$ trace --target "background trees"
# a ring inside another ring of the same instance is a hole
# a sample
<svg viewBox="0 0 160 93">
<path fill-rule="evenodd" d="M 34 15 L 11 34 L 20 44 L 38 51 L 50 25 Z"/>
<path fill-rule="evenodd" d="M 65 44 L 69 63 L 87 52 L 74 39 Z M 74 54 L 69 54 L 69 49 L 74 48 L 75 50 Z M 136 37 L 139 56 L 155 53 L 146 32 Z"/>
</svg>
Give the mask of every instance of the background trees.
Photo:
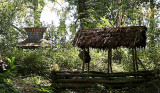
<svg viewBox="0 0 160 93">
<path fill-rule="evenodd" d="M 137 26 L 144 25 L 148 27 L 147 38 L 148 36 L 146 49 L 139 52 L 140 57 L 147 66 L 151 66 L 152 62 L 155 66 L 159 59 L 159 34 L 160 36 L 159 29 L 159 11 L 158 1 L 152 1 L 154 0 L 146 1 L 140 0 L 136 1 L 132 0 L 115 0 L 117 1 L 111 0 L 73 0 L 75 1 L 70 0 L 64 1 L 61 3 L 58 2 L 61 2 L 57 0 L 55 1 L 51 1 L 60 4 L 68 2 L 68 6 L 64 7 L 60 6 L 63 8 L 61 10 L 57 11 L 60 16 L 60 22 L 59 27 L 55 27 L 54 24 L 48 25 L 49 29 L 46 33 L 46 39 L 50 40 L 51 43 L 52 41 L 53 46 L 58 48 L 67 47 L 70 43 L 74 37 L 75 34 L 78 29 L 78 24 L 82 28 L 98 28 L 126 26 Z M 26 38 L 25 33 L 25 32 L 22 28 L 22 27 L 27 26 L 41 26 L 42 24 L 40 21 L 40 15 L 43 9 L 43 7 L 48 3 L 46 3 L 42 0 L 29 0 L 31 1 L 25 0 L 18 0 L 10 1 L 2 0 L 0 4 L 1 9 L 0 13 L 1 13 L 0 18 L 1 26 L 0 31 L 1 29 L 0 35 L 1 33 L 1 52 L 5 54 L 6 50 L 11 51 L 10 49 L 15 48 L 17 43 L 18 43 L 18 40 Z M 68 12 L 74 9 L 75 8 L 77 8 L 77 12 L 71 12 L 75 19 L 75 21 L 68 26 L 67 27 L 66 20 L 70 16 L 67 16 Z M 119 51 L 124 52 L 129 50 L 120 49 L 117 52 Z M 54 7 L 54 8 L 56 12 L 56 7 Z M 122 62 L 126 62 L 125 60 Z M 70 44 L 69 47 L 71 47 Z M 68 38 L 67 40 L 65 39 Z"/>
<path fill-rule="evenodd" d="M 58 11 L 57 7 L 51 7 L 59 16 L 60 23 L 58 27 L 55 26 L 55 24 L 46 24 L 40 21 L 40 17 L 44 7 L 48 4 L 45 0 L 1 0 L 0 3 L 0 51 L 3 58 L 7 57 L 10 58 L 14 56 L 16 58 L 15 63 L 17 66 L 16 71 L 24 75 L 34 73 L 40 73 L 30 65 L 34 62 L 38 67 L 43 68 L 43 72 L 48 75 L 49 72 L 54 69 L 60 70 L 61 69 L 81 69 L 81 61 L 78 56 L 78 48 L 72 47 L 72 41 L 74 37 L 77 30 L 81 28 L 89 29 L 92 28 L 120 27 L 121 26 L 147 26 L 148 29 L 147 34 L 147 45 L 145 49 L 139 50 L 138 54 L 140 59 L 145 65 L 149 69 L 154 69 L 160 60 L 160 28 L 159 24 L 160 20 L 160 10 L 159 5 L 160 1 L 156 0 L 46 0 L 60 5 L 63 8 Z M 17 48 L 16 46 L 19 41 L 26 38 L 26 34 L 23 28 L 29 26 L 46 26 L 48 27 L 45 38 L 51 42 L 53 47 L 49 49 L 45 49 L 41 48 L 36 50 L 25 50 Z M 113 56 L 115 58 L 114 67 L 113 69 L 116 71 L 131 71 L 131 54 L 129 50 L 124 48 L 120 48 L 116 51 L 114 51 Z M 91 50 L 91 66 L 92 70 L 102 71 L 106 71 L 106 65 L 107 55 L 105 51 L 99 50 Z M 75 19 L 69 24 L 67 23 L 67 19 L 71 18 Z M 62 6 L 63 2 L 68 4 L 66 6 Z M 29 70 L 24 71 L 25 69 Z M 121 55 L 117 54 L 121 53 Z"/>
</svg>

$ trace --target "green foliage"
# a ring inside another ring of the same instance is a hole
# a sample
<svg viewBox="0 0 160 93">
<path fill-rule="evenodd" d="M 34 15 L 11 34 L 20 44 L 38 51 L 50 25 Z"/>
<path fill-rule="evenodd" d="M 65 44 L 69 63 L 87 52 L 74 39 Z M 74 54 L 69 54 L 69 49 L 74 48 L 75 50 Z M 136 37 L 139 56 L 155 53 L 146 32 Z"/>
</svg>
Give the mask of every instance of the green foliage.
<svg viewBox="0 0 160 93">
<path fill-rule="evenodd" d="M 48 93 L 53 93 L 52 89 L 53 90 L 52 88 L 40 88 L 42 89 L 37 89 L 37 92 L 41 92 Z"/>
<path fill-rule="evenodd" d="M 14 73 L 14 71 L 13 70 L 17 67 L 14 65 L 15 59 L 15 57 L 10 58 L 12 59 L 8 58 L 5 58 L 8 60 L 9 64 L 8 63 L 9 66 L 7 67 L 10 67 L 6 69 L 8 70 L 3 73 L 0 73 L 0 93 L 19 93 L 17 89 L 13 87 L 13 85 L 8 82 L 12 81 L 12 80 L 8 78 L 12 78 L 12 77 Z"/>
<path fill-rule="evenodd" d="M 9 63 L 10 69 L 11 70 L 15 69 L 17 67 L 14 65 L 15 59 L 15 57 L 10 58 L 12 59 L 6 58 L 7 59 Z"/>
<path fill-rule="evenodd" d="M 7 71 L 3 72 L 5 73 L 0 73 L 0 77 L 2 80 L 2 81 L 7 78 L 13 75 L 14 70 L 16 67 L 14 63 L 15 61 L 15 57 L 12 57 L 12 59 L 6 58 L 7 59 L 9 63 L 8 66 Z"/>
<path fill-rule="evenodd" d="M 46 39 L 51 41 L 53 45 L 51 48 L 28 49 L 24 49 L 16 48 L 17 40 L 26 38 L 25 33 L 21 26 L 41 26 L 40 17 L 41 12 L 45 4 L 44 0 L 1 0 L 0 3 L 0 51 L 8 63 L 9 69 L 4 73 L 0 73 L 0 92 L 9 93 L 17 93 L 17 89 L 13 87 L 15 81 L 21 80 L 27 84 L 30 80 L 34 81 L 28 86 L 23 89 L 27 91 L 31 87 L 34 91 L 51 93 L 53 88 L 47 87 L 43 87 L 40 85 L 43 79 L 36 76 L 28 78 L 22 79 L 14 80 L 15 76 L 21 76 L 36 74 L 40 75 L 44 77 L 44 73 L 48 77 L 51 70 L 82 70 L 82 61 L 78 56 L 79 52 L 78 48 L 72 46 L 71 42 L 75 36 L 79 24 L 83 23 L 85 24 L 84 28 L 89 29 L 95 28 L 99 28 L 116 27 L 118 22 L 120 23 L 120 26 L 144 25 L 147 26 L 148 30 L 146 33 L 148 38 L 147 39 L 147 45 L 145 49 L 138 50 L 138 56 L 142 62 L 149 70 L 155 68 L 160 59 L 160 43 L 159 39 L 160 33 L 159 26 L 159 13 L 160 9 L 156 6 L 156 2 L 151 1 L 137 0 L 88 0 L 83 4 L 87 4 L 84 6 L 85 11 L 81 13 L 77 12 L 79 11 L 78 6 L 81 5 L 79 1 L 82 0 L 66 0 L 69 4 L 68 8 L 57 11 L 60 16 L 60 26 L 56 28 L 52 23 L 46 33 Z M 113 68 L 114 72 L 128 71 L 132 71 L 132 61 L 131 50 L 122 48 L 117 49 L 122 53 L 117 57 L 115 52 L 113 55 Z M 91 60 L 90 65 L 90 70 L 99 71 L 106 71 L 107 67 L 108 56 L 106 51 L 94 49 L 90 49 Z M 80 14 L 86 14 L 84 19 L 83 17 L 79 23 L 79 19 L 77 19 L 74 24 L 73 22 L 70 26 L 69 30 L 71 35 L 69 36 L 66 25 L 67 13 L 72 10 L 76 10 L 73 8 L 77 8 L 76 14 L 72 14 L 76 18 L 80 18 Z M 40 86 L 42 87 L 33 87 L 34 84 Z M 68 35 L 70 40 L 65 40 Z M 140 71 L 144 69 L 140 66 Z M 66 90 L 67 93 L 72 91 Z M 57 0 L 51 0 L 57 2 Z M 122 1 L 119 4 L 118 1 Z M 119 58 L 120 56 L 121 64 Z"/>
<path fill-rule="evenodd" d="M 20 93 L 17 88 L 16 90 L 13 86 L 13 85 L 2 82 L 0 82 L 0 93 Z"/>
<path fill-rule="evenodd" d="M 53 55 L 52 53 L 53 57 L 52 55 L 53 62 L 56 62 L 53 64 L 58 64 L 59 67 L 63 69 L 63 68 L 70 69 L 80 69 L 81 68 L 80 65 L 81 67 L 81 62 L 78 56 L 78 53 L 77 48 L 71 48 L 68 46 L 65 47 L 67 48 L 63 48 L 53 51 Z"/>
</svg>

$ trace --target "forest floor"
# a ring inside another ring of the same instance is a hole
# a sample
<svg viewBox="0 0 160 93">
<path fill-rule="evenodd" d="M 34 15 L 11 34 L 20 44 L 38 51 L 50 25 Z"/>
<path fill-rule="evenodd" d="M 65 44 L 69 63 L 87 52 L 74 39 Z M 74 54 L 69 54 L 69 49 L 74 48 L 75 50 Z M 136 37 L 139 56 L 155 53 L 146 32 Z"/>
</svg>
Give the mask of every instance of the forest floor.
<svg viewBox="0 0 160 93">
<path fill-rule="evenodd" d="M 92 88 L 84 89 L 63 89 L 57 90 L 52 87 L 49 86 L 51 85 L 50 81 L 40 76 L 28 76 L 26 77 L 18 77 L 13 80 L 10 80 L 9 83 L 12 83 L 13 87 L 19 91 L 21 91 L 18 93 L 159 93 L 160 89 L 160 79 L 156 79 L 148 82 L 146 82 L 140 85 L 135 88 L 127 89 L 105 89 L 101 87 L 96 89 Z"/>
</svg>

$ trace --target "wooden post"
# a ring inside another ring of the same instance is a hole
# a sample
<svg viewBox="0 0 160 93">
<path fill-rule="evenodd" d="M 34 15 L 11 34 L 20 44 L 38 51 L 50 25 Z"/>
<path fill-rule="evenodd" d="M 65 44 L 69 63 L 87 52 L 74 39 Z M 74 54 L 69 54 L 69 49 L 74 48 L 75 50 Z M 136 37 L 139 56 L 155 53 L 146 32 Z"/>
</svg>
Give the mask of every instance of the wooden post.
<svg viewBox="0 0 160 93">
<path fill-rule="evenodd" d="M 133 65 L 133 72 L 135 73 L 136 72 L 135 65 L 135 57 L 134 48 L 132 48 L 132 53 Z"/>
<path fill-rule="evenodd" d="M 88 74 L 89 72 L 90 66 L 89 68 L 90 64 L 90 61 L 88 64 Z M 88 54 L 90 52 L 89 49 L 90 48 L 87 48 Z"/>
<path fill-rule="evenodd" d="M 135 57 L 136 69 L 136 73 L 138 70 L 138 64 L 137 59 L 137 55 L 136 46 L 134 49 Z"/>
<path fill-rule="evenodd" d="M 57 75 L 56 71 L 52 70 L 54 71 L 51 71 L 51 75 L 52 85 L 50 85 L 54 87 L 54 88 L 58 86 L 56 86 L 57 84 L 56 85 L 57 81 Z"/>
<path fill-rule="evenodd" d="M 2 60 L 1 53 L 0 51 L 0 60 Z"/>
<path fill-rule="evenodd" d="M 109 51 L 111 50 L 108 50 L 108 71 L 107 71 L 109 74 L 110 67 L 109 69 L 110 63 L 110 55 Z"/>
<path fill-rule="evenodd" d="M 111 59 L 112 55 L 112 50 L 113 49 L 109 48 L 108 53 L 108 73 L 110 73 L 110 70 L 112 74 L 112 61 L 111 63 L 112 57 Z"/>
<path fill-rule="evenodd" d="M 85 57 L 85 53 L 83 51 L 83 64 L 82 69 L 82 73 L 84 73 L 84 67 Z M 82 50 L 85 51 L 85 49 Z"/>
<path fill-rule="evenodd" d="M 112 49 L 110 49 L 110 67 L 111 73 L 113 73 L 112 68 Z"/>
<path fill-rule="evenodd" d="M 89 74 L 89 69 L 90 63 L 88 63 L 88 72 Z"/>
<path fill-rule="evenodd" d="M 141 66 L 142 66 L 145 71 L 146 71 L 146 68 L 138 57 L 137 58 L 138 60 Z"/>
</svg>

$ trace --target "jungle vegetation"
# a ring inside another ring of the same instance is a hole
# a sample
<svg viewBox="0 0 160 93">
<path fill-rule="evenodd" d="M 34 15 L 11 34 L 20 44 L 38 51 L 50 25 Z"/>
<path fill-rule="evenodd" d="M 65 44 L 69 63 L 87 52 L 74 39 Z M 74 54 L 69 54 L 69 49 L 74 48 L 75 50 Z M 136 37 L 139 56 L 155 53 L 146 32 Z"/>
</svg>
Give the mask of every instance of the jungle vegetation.
<svg viewBox="0 0 160 93">
<path fill-rule="evenodd" d="M 6 65 L 6 71 L 4 72 L 0 71 L 0 93 L 51 93 L 54 88 L 50 87 L 49 75 L 52 70 L 82 70 L 82 60 L 78 56 L 80 48 L 72 46 L 72 42 L 76 33 L 78 29 L 83 28 L 87 29 L 98 28 L 118 27 L 129 26 L 146 26 L 148 30 L 146 34 L 147 36 L 147 43 L 146 47 L 141 49 L 137 49 L 139 57 L 145 66 L 147 70 L 151 70 L 156 69 L 160 60 L 160 1 L 156 0 L 0 0 L 0 48 L 1 58 Z M 49 48 L 25 49 L 19 48 L 16 46 L 20 40 L 24 40 L 27 36 L 24 27 L 32 27 L 36 26 L 48 26 L 47 30 L 45 33 L 45 39 L 51 43 L 51 47 Z M 113 72 L 132 72 L 132 63 L 131 50 L 121 47 L 113 51 Z M 107 50 L 90 49 L 91 60 L 90 64 L 90 69 L 93 71 L 106 71 L 107 67 Z M 57 27 L 52 24 L 44 24 L 40 19 L 43 8 L 48 5 L 47 1 L 53 4 L 50 8 L 55 11 L 60 18 L 60 23 Z M 66 20 L 71 17 L 74 17 L 75 20 L 70 24 L 66 24 Z M 61 6 L 61 10 L 55 9 L 54 4 L 57 4 Z M 62 6 L 63 3 L 67 3 L 67 6 Z M 70 93 L 70 90 L 66 90 L 66 93 Z M 142 66 L 139 70 L 143 70 Z"/>
</svg>

